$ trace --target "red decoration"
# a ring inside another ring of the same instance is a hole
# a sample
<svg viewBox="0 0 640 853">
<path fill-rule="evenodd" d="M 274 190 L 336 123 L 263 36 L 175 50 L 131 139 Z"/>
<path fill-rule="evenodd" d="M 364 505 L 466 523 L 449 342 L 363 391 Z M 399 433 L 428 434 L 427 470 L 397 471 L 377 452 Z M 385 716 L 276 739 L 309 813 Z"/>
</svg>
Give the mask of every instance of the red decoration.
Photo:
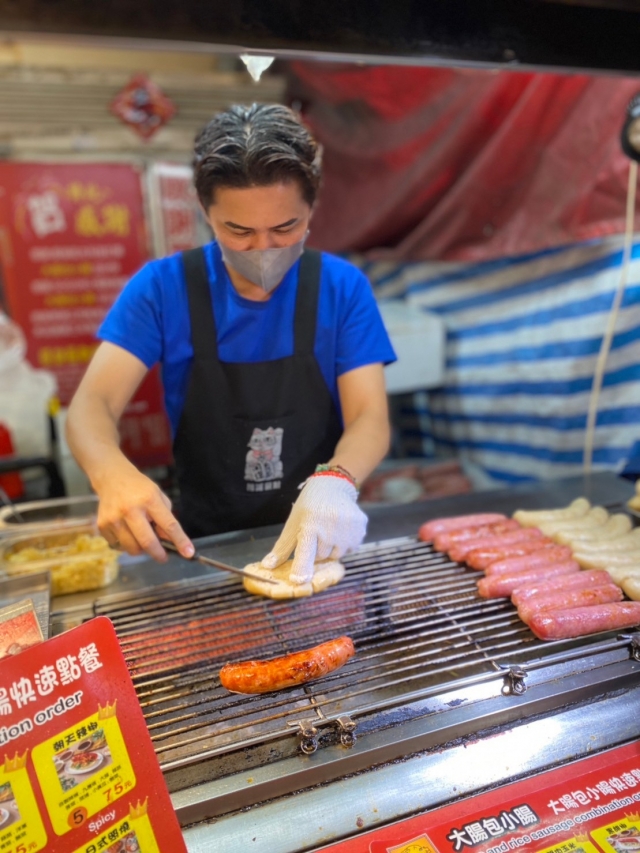
<svg viewBox="0 0 640 853">
<path fill-rule="evenodd" d="M 111 112 L 129 126 L 144 139 L 148 140 L 164 125 L 171 119 L 176 112 L 176 106 L 163 92 L 160 87 L 143 74 L 137 74 L 129 82 L 116 96 L 111 103 L 110 108 Z"/>
</svg>

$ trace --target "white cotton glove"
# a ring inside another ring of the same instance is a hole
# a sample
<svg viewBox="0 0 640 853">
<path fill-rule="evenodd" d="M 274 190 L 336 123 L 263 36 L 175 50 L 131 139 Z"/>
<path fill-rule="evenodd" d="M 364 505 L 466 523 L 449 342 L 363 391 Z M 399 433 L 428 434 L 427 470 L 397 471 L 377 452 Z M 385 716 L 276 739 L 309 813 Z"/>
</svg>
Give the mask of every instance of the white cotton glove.
<svg viewBox="0 0 640 853">
<path fill-rule="evenodd" d="M 347 479 L 336 476 L 320 474 L 310 477 L 293 506 L 283 530 L 273 549 L 262 561 L 262 566 L 267 569 L 273 569 L 285 562 L 295 550 L 289 581 L 296 584 L 309 583 L 313 577 L 315 560 L 340 559 L 344 554 L 357 548 L 365 537 L 368 518 L 357 505 L 357 490 Z"/>
</svg>

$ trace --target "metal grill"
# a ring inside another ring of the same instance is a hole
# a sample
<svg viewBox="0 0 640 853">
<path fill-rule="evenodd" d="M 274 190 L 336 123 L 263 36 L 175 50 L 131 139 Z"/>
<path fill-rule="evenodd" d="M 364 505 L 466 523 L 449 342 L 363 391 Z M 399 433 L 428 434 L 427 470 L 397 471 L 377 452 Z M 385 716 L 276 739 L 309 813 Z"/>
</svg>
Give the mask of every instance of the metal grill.
<svg viewBox="0 0 640 853">
<path fill-rule="evenodd" d="M 403 538 L 365 547 L 346 560 L 346 580 L 316 597 L 283 602 L 248 597 L 236 581 L 218 578 L 174 583 L 138 594 L 104 598 L 96 602 L 95 613 L 109 616 L 116 628 L 161 766 L 166 770 L 291 735 L 293 725 L 298 731 L 301 720 L 320 726 L 399 705 L 436 691 L 462 678 L 495 678 L 506 662 L 529 659 L 562 645 L 537 642 L 507 599 L 482 600 L 477 593 L 478 572 L 451 561 L 415 538 Z M 308 686 L 255 696 L 231 694 L 220 686 L 218 672 L 224 662 L 277 656 L 305 648 L 343 634 L 352 636 L 358 654 L 340 670 Z"/>
</svg>

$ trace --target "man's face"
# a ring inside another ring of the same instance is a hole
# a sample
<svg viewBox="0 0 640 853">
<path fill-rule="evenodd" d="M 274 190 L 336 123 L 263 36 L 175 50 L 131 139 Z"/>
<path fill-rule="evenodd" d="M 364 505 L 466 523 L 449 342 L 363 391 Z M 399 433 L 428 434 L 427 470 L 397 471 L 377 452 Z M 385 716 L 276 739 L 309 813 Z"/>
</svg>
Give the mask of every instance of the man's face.
<svg viewBox="0 0 640 853">
<path fill-rule="evenodd" d="M 308 229 L 311 215 L 311 208 L 302 196 L 298 183 L 294 181 L 266 186 L 244 188 L 223 188 L 216 191 L 213 204 L 207 209 L 207 218 L 217 240 L 233 250 L 240 251 L 280 248 L 292 245 L 303 239 Z"/>
</svg>

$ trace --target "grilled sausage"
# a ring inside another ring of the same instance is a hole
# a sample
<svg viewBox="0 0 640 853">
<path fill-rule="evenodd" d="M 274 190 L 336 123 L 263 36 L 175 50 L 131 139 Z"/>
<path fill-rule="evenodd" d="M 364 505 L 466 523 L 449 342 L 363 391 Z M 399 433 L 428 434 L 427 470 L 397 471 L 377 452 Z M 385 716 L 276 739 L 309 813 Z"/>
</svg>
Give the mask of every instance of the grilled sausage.
<svg viewBox="0 0 640 853">
<path fill-rule="evenodd" d="M 589 588 L 581 588 L 558 591 L 557 590 L 545 595 L 535 596 L 524 602 L 518 608 L 518 615 L 523 622 L 529 624 L 533 615 L 540 613 L 619 601 L 623 598 L 622 590 L 612 582 Z"/>
<path fill-rule="evenodd" d="M 471 567 L 481 570 L 485 569 L 492 563 L 515 557 L 521 557 L 534 552 L 543 551 L 552 548 L 563 548 L 567 556 L 571 556 L 571 549 L 565 546 L 558 546 L 552 540 L 545 537 L 538 537 L 528 540 L 521 540 L 517 542 L 490 546 L 482 548 L 475 548 L 466 555 L 465 562 Z"/>
<path fill-rule="evenodd" d="M 497 513 L 485 513 L 483 514 L 473 514 L 458 516 L 435 519 L 425 523 L 419 528 L 418 538 L 423 541 L 432 541 L 437 534 L 443 532 L 466 527 L 484 525 L 506 520 L 507 517 L 503 514 Z"/>
<path fill-rule="evenodd" d="M 439 551 L 446 552 L 450 547 L 456 543 L 480 538 L 488 536 L 496 536 L 522 528 L 518 523 L 512 519 L 507 519 L 503 521 L 485 525 L 464 527 L 451 531 L 447 531 L 437 534 L 434 539 L 434 548 Z"/>
<path fill-rule="evenodd" d="M 513 574 L 517 572 L 529 572 L 539 569 L 543 569 L 548 565 L 572 559 L 571 549 L 566 546 L 554 546 L 535 551 L 517 558 L 509 558 L 493 562 L 485 568 L 485 575 L 490 576 L 504 574 Z"/>
<path fill-rule="evenodd" d="M 515 589 L 523 586 L 530 582 L 538 583 L 546 578 L 567 574 L 579 572 L 579 568 L 575 561 L 567 561 L 562 563 L 550 564 L 530 572 L 521 572 L 505 575 L 497 575 L 481 578 L 477 583 L 479 595 L 486 598 L 508 597 Z"/>
<path fill-rule="evenodd" d="M 631 602 L 618 602 L 550 611 L 546 611 L 535 614 L 531 617 L 529 626 L 536 636 L 543 640 L 562 639 L 586 635 L 599 632 L 628 628 L 640 625 L 640 602 L 635 601 Z"/>
<path fill-rule="evenodd" d="M 303 684 L 326 675 L 344 665 L 356 653 L 351 637 L 343 636 L 309 649 L 264 661 L 246 661 L 234 664 L 227 664 L 220 670 L 220 680 L 223 687 L 232 692 L 250 694 L 269 692 Z"/>
<path fill-rule="evenodd" d="M 457 543 L 453 545 L 448 549 L 448 553 L 451 559 L 460 562 L 465 560 L 466 555 L 476 548 L 485 547 L 502 543 L 506 545 L 517 542 L 526 541 L 530 541 L 537 538 L 542 538 L 543 534 L 536 528 L 523 528 L 519 530 L 504 534 L 500 537 L 494 536 L 489 536 L 478 539 L 469 540 Z"/>
<path fill-rule="evenodd" d="M 540 583 L 526 584 L 515 589 L 511 595 L 512 603 L 517 607 L 533 597 L 555 591 L 562 592 L 569 589 L 588 588 L 611 584 L 611 578 L 605 570 L 595 570 L 593 571 L 585 571 L 543 579 Z"/>
</svg>

